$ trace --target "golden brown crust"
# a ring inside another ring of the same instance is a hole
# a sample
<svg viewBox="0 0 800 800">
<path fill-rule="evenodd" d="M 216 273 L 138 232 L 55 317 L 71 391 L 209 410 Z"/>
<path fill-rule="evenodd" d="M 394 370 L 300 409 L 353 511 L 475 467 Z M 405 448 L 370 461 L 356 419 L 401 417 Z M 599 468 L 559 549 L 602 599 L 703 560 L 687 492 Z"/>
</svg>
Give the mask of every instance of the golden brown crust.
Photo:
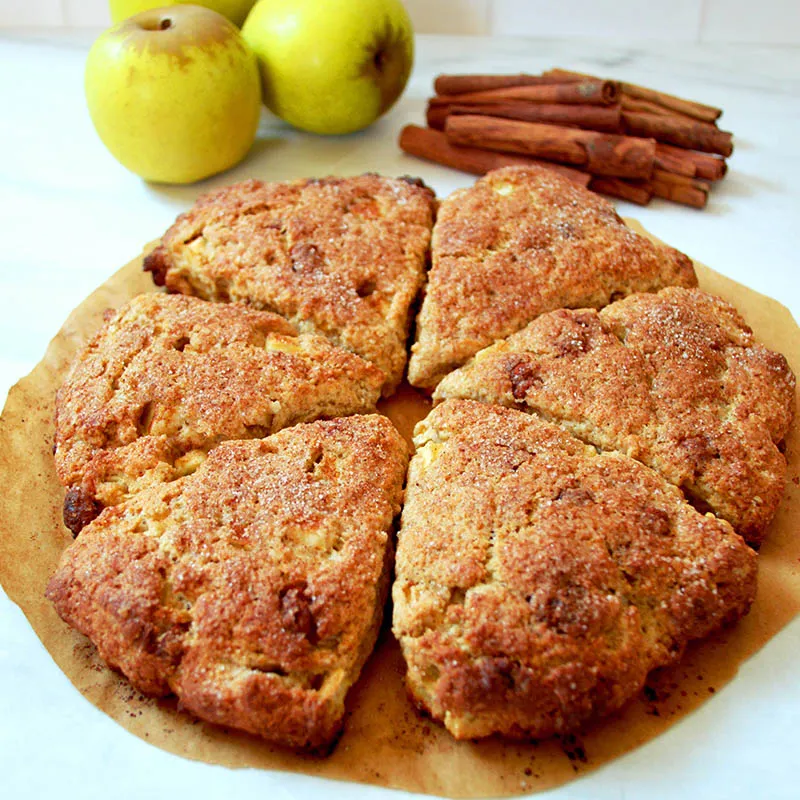
<svg viewBox="0 0 800 800">
<path fill-rule="evenodd" d="M 601 448 L 622 452 L 657 470 L 665 478 L 683 490 L 692 502 L 728 520 L 743 537 L 755 545 L 761 541 L 780 501 L 785 483 L 786 461 L 779 448 L 788 432 L 794 409 L 795 379 L 784 357 L 756 343 L 749 327 L 730 304 L 696 289 L 668 288 L 657 294 L 637 294 L 601 310 L 562 310 L 543 315 L 518 333 L 479 353 L 473 361 L 441 381 L 434 399 L 468 398 L 525 410 L 562 425 L 584 441 Z"/>
<path fill-rule="evenodd" d="M 262 437 L 300 421 L 374 411 L 383 380 L 380 370 L 362 359 L 330 344 L 325 338 L 308 334 L 296 335 L 291 325 L 279 316 L 236 305 L 213 304 L 191 297 L 146 294 L 134 298 L 112 317 L 80 353 L 56 399 L 56 465 L 59 478 L 69 489 L 65 506 L 65 522 L 76 533 L 104 506 L 115 504 L 150 482 L 180 477 L 196 469 L 212 447 L 225 440 Z"/>
<path fill-rule="evenodd" d="M 350 178 L 305 179 L 281 183 L 243 182 L 200 198 L 192 209 L 179 217 L 144 263 L 158 285 L 166 285 L 168 289 L 217 301 L 237 301 L 280 314 L 293 322 L 299 330 L 320 334 L 377 365 L 387 375 L 383 393 L 388 396 L 401 380 L 405 364 L 411 305 L 423 283 L 435 204 L 434 192 L 412 178 L 391 179 L 369 174 Z"/>
<path fill-rule="evenodd" d="M 459 739 L 501 734 L 540 737 L 572 731 L 589 720 L 616 710 L 640 690 L 649 671 L 679 658 L 688 641 L 702 636 L 747 612 L 755 592 L 756 556 L 726 522 L 700 514 L 684 501 L 679 491 L 646 467 L 618 453 L 598 453 L 559 427 L 517 411 L 466 400 L 450 400 L 435 408 L 417 428 L 397 550 L 393 627 L 408 666 L 407 681 L 413 697 Z"/>
<path fill-rule="evenodd" d="M 447 373 L 465 363 L 477 351 L 517 331 L 540 314 L 558 308 L 600 307 L 619 297 L 634 292 L 655 291 L 667 285 L 696 286 L 696 279 L 690 258 L 671 248 L 656 244 L 628 229 L 608 201 L 549 170 L 532 166 L 503 168 L 489 173 L 472 187 L 455 192 L 441 203 L 432 239 L 432 266 L 417 324 L 417 336 L 409 364 L 409 382 L 418 387 L 432 390 Z"/>
<path fill-rule="evenodd" d="M 220 444 L 194 474 L 168 484 L 154 485 L 98 516 L 67 549 L 46 593 L 64 620 L 91 638 L 104 659 L 123 672 L 140 691 L 158 695 L 175 692 L 182 706 L 208 721 L 232 726 L 293 747 L 318 747 L 332 740 L 341 726 L 346 695 L 376 640 L 390 571 L 392 521 L 399 511 L 407 459 L 406 444 L 385 417 L 371 415 L 302 424 L 262 440 Z"/>
</svg>

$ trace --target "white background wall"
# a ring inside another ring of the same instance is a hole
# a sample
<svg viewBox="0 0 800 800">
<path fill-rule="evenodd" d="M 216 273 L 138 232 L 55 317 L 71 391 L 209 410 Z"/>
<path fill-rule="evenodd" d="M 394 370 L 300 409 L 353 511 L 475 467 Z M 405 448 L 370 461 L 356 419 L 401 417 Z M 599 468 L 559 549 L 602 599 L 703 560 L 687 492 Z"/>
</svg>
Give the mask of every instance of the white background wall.
<svg viewBox="0 0 800 800">
<path fill-rule="evenodd" d="M 686 42 L 739 42 L 767 44 L 800 44 L 800 0 L 638 0 L 405 0 L 418 33 L 522 35 L 546 37 L 608 37 L 668 40 Z M 0 26 L 102 26 L 109 23 L 107 0 L 0 0 Z"/>
</svg>

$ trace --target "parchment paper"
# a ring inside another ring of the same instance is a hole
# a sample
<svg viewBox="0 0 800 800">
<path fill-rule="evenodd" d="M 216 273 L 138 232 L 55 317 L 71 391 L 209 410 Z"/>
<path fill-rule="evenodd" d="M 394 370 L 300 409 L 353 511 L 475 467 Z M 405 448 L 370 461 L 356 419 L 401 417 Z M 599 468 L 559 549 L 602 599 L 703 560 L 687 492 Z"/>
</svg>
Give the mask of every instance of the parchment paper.
<svg viewBox="0 0 800 800">
<path fill-rule="evenodd" d="M 100 326 L 103 309 L 117 307 L 137 293 L 155 290 L 138 259 L 125 266 L 73 312 L 37 367 L 11 390 L 0 423 L 0 480 L 6 490 L 0 499 L 0 580 L 9 597 L 18 604 L 48 651 L 73 684 L 95 705 L 135 735 L 172 753 L 220 765 L 293 771 L 444 796 L 484 797 L 520 794 L 555 786 L 585 773 L 655 737 L 724 686 L 745 659 L 760 648 L 800 611 L 800 450 L 797 424 L 788 441 L 789 474 L 786 493 L 760 557 L 758 597 L 749 615 L 736 626 L 690 648 L 680 665 L 652 675 L 644 692 L 620 714 L 576 736 L 526 744 L 491 741 L 456 743 L 440 726 L 417 715 L 404 695 L 402 658 L 387 626 L 361 678 L 349 695 L 346 730 L 336 749 L 326 758 L 294 754 L 247 735 L 203 723 L 178 710 L 175 702 L 145 699 L 98 658 L 92 643 L 63 624 L 43 595 L 44 587 L 70 537 L 60 521 L 63 490 L 56 480 L 52 460 L 54 394 L 75 351 Z M 785 354 L 796 374 L 800 375 L 800 336 L 790 313 L 783 306 L 697 264 L 701 287 L 727 299 L 740 310 L 762 343 Z M 382 407 L 408 438 L 415 422 L 427 413 L 428 403 L 407 386 Z"/>
</svg>

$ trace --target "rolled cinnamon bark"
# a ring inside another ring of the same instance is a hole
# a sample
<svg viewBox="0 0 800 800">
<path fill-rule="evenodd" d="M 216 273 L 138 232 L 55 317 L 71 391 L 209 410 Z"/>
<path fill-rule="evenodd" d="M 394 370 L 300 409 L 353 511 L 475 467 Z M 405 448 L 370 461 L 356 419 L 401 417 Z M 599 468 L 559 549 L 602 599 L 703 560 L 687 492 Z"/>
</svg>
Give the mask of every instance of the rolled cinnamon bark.
<svg viewBox="0 0 800 800">
<path fill-rule="evenodd" d="M 545 85 L 564 82 L 557 78 L 521 73 L 514 75 L 475 75 L 471 74 L 455 75 L 444 74 L 437 76 L 434 82 L 434 89 L 437 95 L 451 95 L 484 91 L 514 86 Z"/>
<path fill-rule="evenodd" d="M 472 147 L 458 147 L 451 144 L 443 132 L 408 124 L 401 132 L 399 142 L 401 149 L 408 154 L 436 163 L 476 175 L 482 175 L 491 170 L 506 166 L 537 164 L 553 170 L 582 186 L 588 186 L 590 179 L 590 175 L 571 168 L 525 156 L 505 154 Z"/>
<path fill-rule="evenodd" d="M 697 120 L 709 123 L 713 123 L 723 114 L 721 109 L 672 95 L 635 84 L 626 82 L 619 82 L 621 91 L 630 97 L 652 102 L 665 108 L 688 116 Z M 543 72 L 542 77 L 558 80 L 578 82 L 588 79 L 601 80 L 595 76 L 584 73 L 556 68 Z"/>
<path fill-rule="evenodd" d="M 721 109 L 696 102 L 634 84 L 623 82 L 621 86 L 626 94 L 632 97 L 655 103 L 671 110 L 688 116 L 706 123 L 714 123 L 723 114 Z"/>
<path fill-rule="evenodd" d="M 697 168 L 694 162 L 683 155 L 688 151 L 661 143 L 657 143 L 655 157 L 655 167 L 672 173 L 692 178 L 696 176 L 697 172 Z"/>
<path fill-rule="evenodd" d="M 594 191 L 641 205 L 645 205 L 655 196 L 695 208 L 702 208 L 706 205 L 708 196 L 708 184 L 672 174 L 662 174 L 655 169 L 653 179 L 649 181 L 641 181 L 616 178 L 592 177 L 588 187 Z"/>
<path fill-rule="evenodd" d="M 428 127 L 440 131 L 444 131 L 445 122 L 454 107 L 450 105 L 432 105 L 429 103 L 426 113 L 426 122 Z"/>
<path fill-rule="evenodd" d="M 708 182 L 670 173 L 660 169 L 654 169 L 652 180 L 653 195 L 696 208 L 704 208 L 707 202 L 710 186 Z"/>
<path fill-rule="evenodd" d="M 607 177 L 593 176 L 588 187 L 594 191 L 641 205 L 648 205 L 653 195 L 653 189 L 651 183 L 645 180 L 638 181 Z"/>
<path fill-rule="evenodd" d="M 589 74 L 577 71 L 560 68 L 552 68 L 541 73 L 542 77 L 563 81 L 571 81 L 575 82 L 588 79 L 596 79 L 596 77 Z"/>
<path fill-rule="evenodd" d="M 652 138 L 660 142 L 676 145 L 684 148 L 719 154 L 728 157 L 733 152 L 732 134 L 707 123 L 695 121 L 688 121 L 676 116 L 669 117 L 647 113 L 622 111 L 622 122 L 624 130 L 631 135 Z"/>
<path fill-rule="evenodd" d="M 656 147 L 656 166 L 671 172 L 709 181 L 718 181 L 726 174 L 727 165 L 725 160 L 715 155 L 685 149 L 659 142 Z M 683 169 L 672 168 L 677 161 L 683 165 Z"/>
<path fill-rule="evenodd" d="M 620 98 L 620 104 L 623 111 L 652 113 L 660 116 L 671 117 L 677 117 L 687 121 L 695 121 L 692 117 L 659 105 L 650 101 L 639 99 L 631 96 L 623 92 Z"/>
<path fill-rule="evenodd" d="M 522 100 L 532 103 L 554 103 L 611 105 L 617 102 L 619 95 L 618 85 L 612 81 L 585 80 L 587 81 L 559 83 L 543 85 L 533 85 L 513 86 L 483 91 L 469 92 L 451 95 L 441 94 L 434 97 L 429 102 L 434 105 L 444 105 L 478 103 L 503 103 Z"/>
<path fill-rule="evenodd" d="M 696 178 L 714 182 L 722 179 L 727 171 L 727 165 L 724 159 L 714 159 L 714 162 L 704 162 L 696 161 Z"/>
<path fill-rule="evenodd" d="M 475 115 L 454 115 L 447 118 L 445 128 L 446 137 L 454 144 L 479 147 L 498 151 L 519 153 L 580 167 L 595 175 L 647 179 L 652 173 L 655 155 L 655 140 L 623 136 L 529 122 Z"/>
<path fill-rule="evenodd" d="M 428 126 L 443 130 L 447 116 L 471 114 L 499 117 L 524 121 L 563 125 L 604 132 L 615 133 L 620 132 L 621 114 L 619 105 L 609 107 L 592 105 L 564 104 L 534 104 L 522 101 L 493 104 L 478 103 L 471 105 L 430 105 L 427 114 Z"/>
</svg>

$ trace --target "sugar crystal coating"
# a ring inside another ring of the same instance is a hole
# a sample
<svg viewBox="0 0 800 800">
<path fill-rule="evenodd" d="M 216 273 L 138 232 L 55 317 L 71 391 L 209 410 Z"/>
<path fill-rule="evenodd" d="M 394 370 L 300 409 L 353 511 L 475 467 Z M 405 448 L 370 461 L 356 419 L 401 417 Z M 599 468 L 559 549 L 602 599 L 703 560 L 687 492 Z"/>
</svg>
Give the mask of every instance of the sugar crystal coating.
<svg viewBox="0 0 800 800">
<path fill-rule="evenodd" d="M 116 504 L 150 482 L 176 478 L 194 471 L 214 446 L 225 440 L 263 437 L 300 421 L 373 411 L 383 380 L 382 372 L 361 358 L 331 345 L 325 338 L 309 334 L 297 335 L 292 326 L 277 315 L 233 305 L 212 304 L 192 297 L 147 294 L 136 297 L 111 317 L 78 356 L 56 398 L 56 467 L 59 478 L 68 488 L 64 519 L 75 534 L 105 506 Z"/>
<path fill-rule="evenodd" d="M 679 659 L 687 643 L 746 613 L 755 593 L 757 556 L 727 523 L 693 509 L 676 489 L 647 467 L 617 453 L 600 453 L 557 426 L 518 411 L 468 400 L 449 400 L 435 408 L 417 428 L 397 549 L 393 628 L 407 664 L 407 685 L 414 699 L 460 740 L 499 734 L 537 738 L 572 731 L 588 721 L 613 712 L 640 690 L 649 671 Z"/>
<path fill-rule="evenodd" d="M 327 178 L 268 183 L 249 180 L 201 197 L 192 209 L 181 215 L 144 262 L 156 282 L 172 291 L 196 295 L 209 300 L 242 303 L 280 314 L 290 320 L 300 331 L 320 334 L 378 366 L 385 374 L 384 395 L 389 396 L 401 380 L 405 364 L 411 305 L 424 281 L 435 203 L 435 194 L 417 179 L 403 178 L 394 179 L 369 174 L 348 178 Z"/>
<path fill-rule="evenodd" d="M 66 550 L 46 592 L 63 619 L 93 640 L 104 660 L 121 670 L 138 689 L 151 695 L 176 694 L 183 708 L 208 721 L 231 726 L 295 747 L 321 747 L 335 738 L 343 721 L 345 697 L 373 646 L 380 624 L 392 563 L 391 527 L 400 507 L 407 457 L 407 445 L 385 417 L 370 415 L 300 424 L 265 439 L 222 443 L 195 473 L 171 482 L 155 483 L 118 505 L 104 510 Z"/>
<path fill-rule="evenodd" d="M 786 460 L 780 448 L 789 429 L 794 409 L 795 379 L 784 357 L 761 346 L 736 310 L 721 299 L 695 289 L 667 288 L 656 294 L 636 294 L 601 309 L 559 310 L 541 316 L 521 331 L 481 352 L 468 364 L 447 376 L 438 386 L 433 398 L 470 398 L 524 410 L 558 423 L 592 446 L 622 452 L 650 466 L 683 491 L 694 504 L 729 521 L 742 536 L 755 545 L 762 540 L 781 499 L 786 478 Z"/>
<path fill-rule="evenodd" d="M 667 285 L 696 286 L 696 279 L 690 259 L 672 248 L 654 243 L 628 228 L 606 200 L 547 169 L 532 166 L 502 168 L 489 173 L 471 187 L 454 192 L 441 203 L 432 239 L 432 266 L 417 324 L 417 335 L 409 364 L 409 381 L 420 388 L 433 389 L 445 374 L 465 363 L 475 352 L 522 328 L 539 314 L 558 308 L 600 307 L 631 292 L 655 291 Z"/>
</svg>

